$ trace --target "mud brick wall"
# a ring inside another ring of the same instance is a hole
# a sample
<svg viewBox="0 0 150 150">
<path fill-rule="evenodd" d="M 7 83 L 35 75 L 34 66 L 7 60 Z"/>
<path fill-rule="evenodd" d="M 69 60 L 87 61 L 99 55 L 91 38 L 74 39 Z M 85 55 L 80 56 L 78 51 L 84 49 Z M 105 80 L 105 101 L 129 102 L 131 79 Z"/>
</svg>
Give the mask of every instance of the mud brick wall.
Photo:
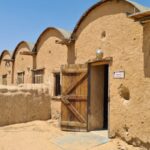
<svg viewBox="0 0 150 150">
<path fill-rule="evenodd" d="M 8 125 L 13 124 L 20 123 L 24 123 L 29 121 L 40 120 L 46 120 L 50 119 L 51 115 L 50 110 L 50 97 L 48 91 L 49 90 L 45 87 L 39 86 L 25 86 L 25 85 L 22 87 L 11 87 L 1 86 L 0 89 L 0 126 Z"/>
</svg>

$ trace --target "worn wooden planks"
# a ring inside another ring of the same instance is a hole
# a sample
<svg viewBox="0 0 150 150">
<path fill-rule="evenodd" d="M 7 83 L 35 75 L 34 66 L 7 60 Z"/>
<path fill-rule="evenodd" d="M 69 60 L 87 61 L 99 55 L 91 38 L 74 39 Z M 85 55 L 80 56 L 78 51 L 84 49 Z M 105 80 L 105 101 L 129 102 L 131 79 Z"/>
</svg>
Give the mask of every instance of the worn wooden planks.
<svg viewBox="0 0 150 150">
<path fill-rule="evenodd" d="M 61 115 L 61 129 L 67 131 L 87 131 L 87 81 L 88 77 L 87 72 L 87 66 L 85 65 L 76 65 L 66 66 L 66 65 L 62 67 L 62 90 L 63 96 L 62 96 Z M 67 71 L 68 69 L 68 73 Z"/>
</svg>

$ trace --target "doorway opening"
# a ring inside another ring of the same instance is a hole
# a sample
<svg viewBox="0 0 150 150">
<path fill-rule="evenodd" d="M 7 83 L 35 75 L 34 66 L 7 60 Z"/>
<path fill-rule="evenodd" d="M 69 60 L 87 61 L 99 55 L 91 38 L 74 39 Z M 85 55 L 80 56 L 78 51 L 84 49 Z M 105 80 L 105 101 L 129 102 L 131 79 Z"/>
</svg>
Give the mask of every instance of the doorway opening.
<svg viewBox="0 0 150 150">
<path fill-rule="evenodd" d="M 25 72 L 18 72 L 17 75 L 17 84 L 23 84 L 24 82 L 24 78 Z"/>
<path fill-rule="evenodd" d="M 60 73 L 55 73 L 54 76 L 55 80 L 54 93 L 55 96 L 60 96 L 61 94 L 61 90 L 60 77 Z"/>
<path fill-rule="evenodd" d="M 89 66 L 89 73 L 88 90 L 88 129 L 89 131 L 96 130 L 101 130 L 108 129 L 108 76 L 109 78 L 108 73 L 109 65 L 107 64 L 102 65 L 92 64 L 92 62 Z"/>
<path fill-rule="evenodd" d="M 3 75 L 2 76 L 2 83 L 3 85 L 7 85 L 7 74 Z"/>
</svg>

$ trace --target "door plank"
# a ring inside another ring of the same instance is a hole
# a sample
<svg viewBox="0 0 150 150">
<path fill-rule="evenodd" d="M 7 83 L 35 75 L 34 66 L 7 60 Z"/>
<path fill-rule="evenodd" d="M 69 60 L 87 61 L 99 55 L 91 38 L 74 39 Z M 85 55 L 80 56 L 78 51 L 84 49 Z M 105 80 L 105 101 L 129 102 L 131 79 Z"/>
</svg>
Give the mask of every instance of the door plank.
<svg viewBox="0 0 150 150">
<path fill-rule="evenodd" d="M 83 96 L 75 95 L 69 95 L 68 98 L 68 100 L 83 101 L 86 101 L 87 100 L 87 96 Z"/>
<path fill-rule="evenodd" d="M 62 124 L 61 125 L 61 129 L 65 131 L 87 131 L 87 80 L 88 78 L 87 65 L 79 65 L 75 64 L 77 65 L 70 65 L 72 66 L 67 65 L 62 67 L 61 69 L 62 75 L 62 94 L 61 101 L 62 99 L 61 110 L 61 120 Z"/>
<path fill-rule="evenodd" d="M 77 119 L 83 123 L 86 123 L 86 120 L 85 119 L 75 108 L 67 99 L 62 99 L 62 101 L 67 107 L 75 116 Z"/>
<path fill-rule="evenodd" d="M 84 72 L 81 76 L 76 82 L 72 83 L 70 87 L 64 92 L 63 91 L 63 95 L 67 95 L 71 93 L 83 80 L 87 78 L 87 71 L 85 74 Z"/>
</svg>

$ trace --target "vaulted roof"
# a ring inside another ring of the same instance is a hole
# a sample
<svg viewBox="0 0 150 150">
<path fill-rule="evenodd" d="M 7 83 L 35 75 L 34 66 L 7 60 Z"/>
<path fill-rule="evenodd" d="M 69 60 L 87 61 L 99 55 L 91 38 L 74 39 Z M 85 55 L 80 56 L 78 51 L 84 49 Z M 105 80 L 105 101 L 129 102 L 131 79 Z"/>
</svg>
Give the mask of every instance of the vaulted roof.
<svg viewBox="0 0 150 150">
<path fill-rule="evenodd" d="M 71 37 L 73 37 L 74 32 L 75 33 L 82 22 L 90 12 L 94 10 L 96 8 L 104 3 L 108 2 L 109 1 L 111 0 L 102 0 L 100 1 L 89 8 L 81 17 L 77 23 L 72 33 Z M 143 13 L 141 12 L 150 11 L 150 8 L 146 7 L 135 2 L 130 0 L 121 0 L 119 1 L 124 1 L 131 5 L 139 11 L 137 12 Z"/>
<path fill-rule="evenodd" d="M 18 43 L 14 51 L 13 50 L 12 59 L 15 59 L 16 53 L 18 49 L 20 46 L 20 45 L 24 44 L 27 45 L 28 48 L 31 52 L 33 50 L 34 44 L 26 41 L 20 41 L 22 42 Z"/>
<path fill-rule="evenodd" d="M 43 32 L 42 32 L 37 40 L 33 51 L 36 51 L 37 46 L 41 39 L 47 32 L 51 30 L 55 30 L 55 31 L 59 32 L 62 37 L 62 40 L 69 39 L 71 34 L 71 33 L 63 29 L 59 28 L 51 27 L 46 28 Z"/>
<path fill-rule="evenodd" d="M 11 58 L 11 55 L 9 51 L 7 50 L 3 50 L 0 56 L 0 64 L 3 58 L 4 54 L 8 54 Z"/>
</svg>

